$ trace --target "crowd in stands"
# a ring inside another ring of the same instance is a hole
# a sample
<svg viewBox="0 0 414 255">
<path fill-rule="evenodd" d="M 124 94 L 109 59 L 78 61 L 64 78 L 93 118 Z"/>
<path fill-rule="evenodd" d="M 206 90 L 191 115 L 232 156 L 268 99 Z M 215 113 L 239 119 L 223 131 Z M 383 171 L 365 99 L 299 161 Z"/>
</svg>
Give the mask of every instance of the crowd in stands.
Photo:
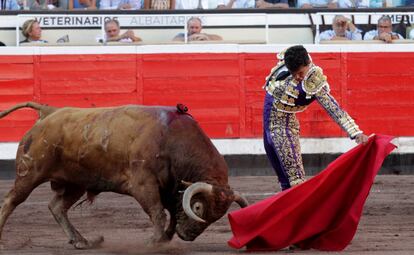
<svg viewBox="0 0 414 255">
<path fill-rule="evenodd" d="M 105 10 L 126 10 L 149 9 L 163 10 L 170 9 L 196 9 L 237 8 L 241 9 L 246 8 L 314 8 L 378 8 L 387 7 L 414 6 L 414 0 L 255 0 L 165 0 L 1 0 L 0 10 L 49 10 L 53 9 L 58 10 L 77 10 L 75 9 L 90 10 L 100 9 Z"/>
<path fill-rule="evenodd" d="M 169 9 L 216 9 L 237 8 L 241 9 L 250 8 L 289 8 L 293 7 L 302 8 L 370 8 L 404 6 L 414 6 L 414 0 L 0 0 L 0 10 L 72 10 L 76 9 L 89 10 L 95 10 L 97 9 L 106 10 Z M 331 29 L 322 29 L 319 37 L 319 41 L 353 40 L 353 41 L 364 40 L 381 40 L 387 43 L 406 38 L 409 39 L 414 39 L 414 29 L 401 34 L 393 30 L 392 19 L 388 16 L 383 16 L 379 19 L 375 29 L 371 30 L 359 28 L 348 18 L 342 15 L 336 15 L 333 19 Z M 139 42 L 144 41 L 131 30 L 121 33 L 121 28 L 119 23 L 116 19 L 106 20 L 104 27 L 105 33 L 104 37 L 97 40 L 102 43 L 119 42 L 126 43 Z M 187 33 L 180 33 L 170 40 L 175 41 L 216 41 L 223 40 L 222 36 L 202 32 L 202 20 L 197 17 L 191 17 L 187 23 Z M 22 27 L 22 33 L 26 39 L 19 42 L 22 43 L 48 43 L 41 38 L 41 31 L 40 24 L 35 20 L 27 20 Z M 70 38 L 66 37 L 61 38 L 56 42 L 68 42 Z"/>
<path fill-rule="evenodd" d="M 405 38 L 403 36 L 397 32 L 393 31 L 392 21 L 390 16 L 384 15 L 379 18 L 375 29 L 364 32 L 356 27 L 350 19 L 342 15 L 336 15 L 333 19 L 332 28 L 321 32 L 319 37 L 320 41 L 341 40 L 356 40 L 354 41 L 363 40 L 380 40 L 386 43 L 390 43 L 394 40 L 400 40 Z M 407 39 L 414 39 L 414 31 L 407 36 Z M 361 35 L 364 33 L 364 36 Z"/>
<path fill-rule="evenodd" d="M 332 22 L 332 27 L 320 33 L 319 40 L 324 41 L 351 40 L 355 41 L 364 40 L 379 40 L 385 43 L 390 43 L 394 40 L 403 40 L 404 36 L 393 30 L 392 21 L 389 15 L 384 15 L 379 18 L 375 29 L 364 32 L 360 29 L 348 18 L 343 15 L 335 15 Z M 187 22 L 187 33 L 178 33 L 171 41 L 185 42 L 183 41 L 219 41 L 224 39 L 221 36 L 213 34 L 209 34 L 202 32 L 202 20 L 198 17 L 190 17 Z M 97 40 L 101 43 L 119 42 L 124 43 L 142 42 L 142 39 L 136 35 L 133 30 L 128 30 L 122 33 L 120 25 L 117 19 L 109 19 L 104 24 L 104 29 L 105 33 L 104 38 Z M 25 38 L 19 44 L 32 43 L 41 44 L 49 42 L 42 39 L 42 30 L 38 21 L 34 19 L 30 19 L 25 21 L 22 27 L 22 33 Z M 414 30 L 410 30 L 412 31 L 407 35 L 407 39 L 414 39 Z M 67 35 L 58 40 L 58 42 L 68 42 Z"/>
<path fill-rule="evenodd" d="M 121 33 L 121 28 L 118 19 L 110 19 L 104 22 L 104 29 L 105 33 L 104 38 L 99 38 L 98 41 L 105 44 L 107 43 L 116 42 L 126 43 L 141 42 L 142 40 L 141 38 L 135 35 L 134 31 L 130 30 Z M 187 41 L 218 41 L 222 40 L 222 37 L 218 35 L 212 34 L 202 33 L 202 20 L 198 17 L 191 17 L 187 22 L 187 35 L 185 33 L 180 33 L 175 36 L 171 41 L 185 41 L 185 37 L 187 37 Z M 25 38 L 24 40 L 20 41 L 20 44 L 24 44 L 28 43 L 35 44 L 44 44 L 49 42 L 42 39 L 42 30 L 38 21 L 34 19 L 26 20 L 22 26 L 22 33 Z M 68 42 L 67 35 L 58 40 L 57 42 Z M 0 46 L 5 46 L 1 42 Z"/>
</svg>

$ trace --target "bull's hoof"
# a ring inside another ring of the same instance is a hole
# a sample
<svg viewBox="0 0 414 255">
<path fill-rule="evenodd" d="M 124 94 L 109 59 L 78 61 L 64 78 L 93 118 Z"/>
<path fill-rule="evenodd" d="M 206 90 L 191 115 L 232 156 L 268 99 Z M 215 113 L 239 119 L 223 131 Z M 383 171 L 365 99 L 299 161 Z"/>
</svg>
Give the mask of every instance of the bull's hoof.
<svg viewBox="0 0 414 255">
<path fill-rule="evenodd" d="M 151 238 L 150 239 L 148 245 L 153 246 L 159 245 L 160 244 L 169 242 L 171 240 L 168 236 L 164 234 L 165 235 L 159 236 L 154 236 Z"/>
<path fill-rule="evenodd" d="M 76 249 L 89 249 L 99 247 L 100 245 L 104 240 L 103 236 L 99 236 L 90 240 L 83 239 L 83 240 L 74 241 L 70 241 L 71 245 L 72 243 Z"/>
<path fill-rule="evenodd" d="M 165 233 L 168 240 L 169 241 L 171 241 L 175 233 L 175 229 L 173 230 L 167 229 L 166 233 Z"/>
</svg>

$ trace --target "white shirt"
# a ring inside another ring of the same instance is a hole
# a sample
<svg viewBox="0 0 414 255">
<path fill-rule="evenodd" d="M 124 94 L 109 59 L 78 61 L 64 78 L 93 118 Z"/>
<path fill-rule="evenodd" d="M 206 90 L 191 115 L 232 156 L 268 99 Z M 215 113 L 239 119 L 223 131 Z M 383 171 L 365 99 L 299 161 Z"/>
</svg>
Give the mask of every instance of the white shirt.
<svg viewBox="0 0 414 255">
<path fill-rule="evenodd" d="M 298 8 L 300 8 L 305 4 L 309 4 L 314 7 L 325 7 L 327 6 L 329 2 L 331 2 L 335 3 L 337 1 L 335 0 L 331 1 L 327 0 L 298 0 L 297 5 Z"/>
<path fill-rule="evenodd" d="M 123 38 L 117 41 L 118 42 L 127 43 L 131 43 L 134 41 L 130 38 Z"/>
<path fill-rule="evenodd" d="M 341 8 L 368 8 L 370 4 L 370 0 L 339 0 L 338 3 L 338 7 Z"/>
<path fill-rule="evenodd" d="M 199 5 L 199 1 L 201 1 L 200 2 L 202 9 L 207 9 L 212 8 L 212 6 L 209 6 L 209 0 L 181 0 L 177 0 L 176 3 L 175 9 L 197 9 Z M 213 7 L 215 8 L 218 6 Z"/>
<path fill-rule="evenodd" d="M 362 40 L 362 35 L 361 33 L 362 31 L 358 29 L 357 29 L 353 32 L 349 31 L 345 31 L 345 37 L 350 40 Z M 324 40 L 331 40 L 334 36 L 335 38 L 336 34 L 334 30 L 327 30 L 321 33 L 320 32 L 320 37 L 319 37 L 321 41 Z"/>
<path fill-rule="evenodd" d="M 414 29 L 411 29 L 409 35 L 408 39 L 414 39 Z"/>
<path fill-rule="evenodd" d="M 2 0 L 1 2 L 0 0 L 1 5 L 0 3 L 0 10 L 2 10 L 4 6 L 4 11 L 5 10 L 19 10 L 20 8 L 20 7 L 17 1 L 15 0 Z"/>
<path fill-rule="evenodd" d="M 100 0 L 100 9 L 107 9 L 111 10 L 118 9 L 120 5 L 125 4 L 129 4 L 131 5 L 133 10 L 140 9 L 142 8 L 141 4 L 141 0 Z"/>
<path fill-rule="evenodd" d="M 370 31 L 365 33 L 364 38 L 362 39 L 367 40 L 374 40 L 375 35 L 376 36 L 380 36 L 378 34 L 378 30 L 372 30 Z M 393 32 L 391 32 L 391 34 L 396 35 L 398 35 L 399 39 L 404 39 L 400 34 Z"/>
<path fill-rule="evenodd" d="M 255 8 L 255 1 L 253 0 L 235 0 L 235 1 L 232 6 L 232 8 Z M 217 2 L 217 6 L 222 5 L 226 6 L 230 1 L 231 0 L 218 0 Z"/>
</svg>

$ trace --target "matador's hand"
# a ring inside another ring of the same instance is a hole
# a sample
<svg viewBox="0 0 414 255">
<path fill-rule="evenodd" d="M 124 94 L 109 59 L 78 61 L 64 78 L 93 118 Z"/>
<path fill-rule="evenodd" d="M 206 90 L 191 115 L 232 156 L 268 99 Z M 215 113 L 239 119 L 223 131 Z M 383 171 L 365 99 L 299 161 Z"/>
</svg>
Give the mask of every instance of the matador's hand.
<svg viewBox="0 0 414 255">
<path fill-rule="evenodd" d="M 355 138 L 356 143 L 359 144 L 365 144 L 368 140 L 368 136 L 362 133 L 360 134 L 358 134 Z"/>
</svg>

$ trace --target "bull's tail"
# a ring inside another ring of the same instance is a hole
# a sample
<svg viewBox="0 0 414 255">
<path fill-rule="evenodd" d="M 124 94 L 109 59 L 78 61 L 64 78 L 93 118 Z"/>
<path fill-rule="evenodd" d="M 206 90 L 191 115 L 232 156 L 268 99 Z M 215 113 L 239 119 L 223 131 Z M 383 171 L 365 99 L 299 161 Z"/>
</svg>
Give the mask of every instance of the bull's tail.
<svg viewBox="0 0 414 255">
<path fill-rule="evenodd" d="M 45 105 L 40 104 L 35 102 L 24 102 L 26 103 L 21 103 L 14 106 L 2 112 L 0 112 L 0 119 L 17 110 L 21 108 L 26 108 L 28 107 L 38 111 L 39 117 L 41 119 L 43 119 L 52 113 L 57 110 L 57 108 Z"/>
</svg>

